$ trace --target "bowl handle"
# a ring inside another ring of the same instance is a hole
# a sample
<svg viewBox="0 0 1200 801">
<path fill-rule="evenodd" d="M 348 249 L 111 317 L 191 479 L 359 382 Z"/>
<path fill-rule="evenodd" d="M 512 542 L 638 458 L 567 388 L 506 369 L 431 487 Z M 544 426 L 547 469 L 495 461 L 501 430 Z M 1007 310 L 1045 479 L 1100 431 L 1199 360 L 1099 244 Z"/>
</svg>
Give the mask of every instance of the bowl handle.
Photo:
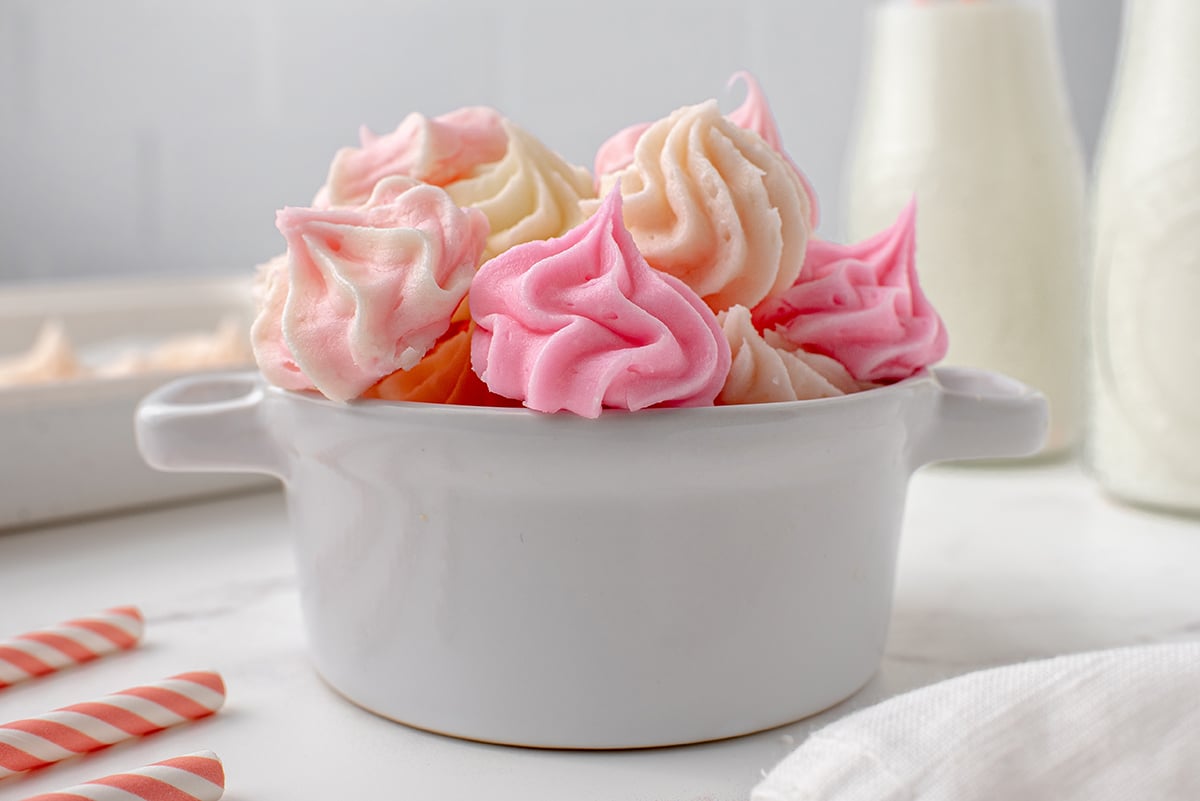
<svg viewBox="0 0 1200 801">
<path fill-rule="evenodd" d="M 997 373 L 972 368 L 943 367 L 930 370 L 933 381 L 925 384 L 923 390 L 931 393 L 926 403 L 916 403 L 926 420 L 915 429 L 911 457 L 913 468 L 933 462 L 957 459 L 1016 457 L 1032 455 L 1044 445 L 1048 428 L 1049 412 L 1047 400 L 1041 393 L 1015 380 Z"/>
<path fill-rule="evenodd" d="M 138 447 L 145 461 L 157 469 L 172 471 L 235 472 L 260 472 L 286 479 L 284 460 L 275 442 L 271 439 L 261 414 L 265 395 L 261 378 L 255 371 L 195 376 L 176 380 L 156 390 L 141 401 L 135 414 L 135 428 Z"/>
</svg>

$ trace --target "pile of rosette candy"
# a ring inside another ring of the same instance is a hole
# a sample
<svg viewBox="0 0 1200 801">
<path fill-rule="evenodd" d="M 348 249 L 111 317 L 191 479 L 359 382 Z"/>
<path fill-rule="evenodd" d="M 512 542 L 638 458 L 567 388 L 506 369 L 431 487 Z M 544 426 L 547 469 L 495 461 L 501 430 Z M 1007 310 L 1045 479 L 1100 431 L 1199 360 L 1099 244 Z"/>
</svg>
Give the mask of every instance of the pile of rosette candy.
<svg viewBox="0 0 1200 801">
<path fill-rule="evenodd" d="M 748 98 L 731 115 L 722 115 L 715 100 L 679 109 L 657 122 L 632 126 L 616 134 L 597 152 L 594 174 L 572 165 L 492 108 L 467 107 L 432 119 L 412 113 L 389 135 L 361 131 L 361 146 L 339 150 L 311 208 L 284 208 L 276 217 L 288 251 L 259 268 L 259 314 L 251 332 L 256 358 L 266 380 L 289 390 L 314 390 L 337 402 L 361 398 L 490 406 L 523 405 L 534 410 L 596 417 L 605 409 L 756 403 L 838 396 L 905 379 L 944 356 L 947 340 L 944 325 L 916 283 L 914 207 L 905 208 L 894 226 L 857 245 L 842 245 L 816 239 L 817 203 L 810 184 L 782 149 L 775 122 L 755 81 L 743 73 Z"/>
</svg>

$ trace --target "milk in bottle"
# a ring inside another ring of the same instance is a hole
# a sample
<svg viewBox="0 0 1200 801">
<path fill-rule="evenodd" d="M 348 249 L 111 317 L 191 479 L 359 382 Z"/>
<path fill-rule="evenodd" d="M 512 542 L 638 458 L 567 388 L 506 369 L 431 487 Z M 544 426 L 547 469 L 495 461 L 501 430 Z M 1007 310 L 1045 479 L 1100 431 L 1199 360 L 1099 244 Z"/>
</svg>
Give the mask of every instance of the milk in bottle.
<svg viewBox="0 0 1200 801">
<path fill-rule="evenodd" d="M 917 203 L 917 253 L 922 285 L 946 322 L 951 337 L 946 363 L 978 366 L 1002 371 L 1043 391 L 1050 399 L 1052 420 L 1047 452 L 1067 450 L 1076 440 L 1081 420 L 1084 325 L 1084 171 L 1081 153 L 1069 113 L 1050 12 L 1044 3 L 991 0 L 983 2 L 892 2 L 876 7 L 870 17 L 869 50 L 847 176 L 847 234 L 857 240 L 887 226 L 915 193 Z"/>
<path fill-rule="evenodd" d="M 1134 502 L 1196 513 L 1200 512 L 1200 0 L 1128 0 L 1122 54 L 1098 159 L 1093 236 L 1093 255 L 1090 462 L 1096 477 L 1110 493 Z"/>
</svg>

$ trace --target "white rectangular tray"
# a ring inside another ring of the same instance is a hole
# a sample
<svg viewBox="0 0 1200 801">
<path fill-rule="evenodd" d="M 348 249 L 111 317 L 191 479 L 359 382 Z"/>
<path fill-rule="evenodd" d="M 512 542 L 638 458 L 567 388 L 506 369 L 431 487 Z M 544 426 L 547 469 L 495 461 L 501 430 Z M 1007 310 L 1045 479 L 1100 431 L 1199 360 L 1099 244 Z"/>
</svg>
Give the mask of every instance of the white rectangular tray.
<svg viewBox="0 0 1200 801">
<path fill-rule="evenodd" d="M 115 378 L 86 378 L 49 384 L 0 388 L 0 530 L 270 485 L 274 481 L 258 476 L 214 474 L 173 474 L 158 472 L 146 466 L 135 448 L 132 420 L 137 402 L 148 392 L 182 373 L 163 372 Z M 46 318 L 61 320 L 72 343 L 82 350 L 118 341 L 155 341 L 179 334 L 214 330 L 221 320 L 233 314 L 248 324 L 253 312 L 249 278 L 228 279 L 154 280 L 0 288 L 0 355 L 26 351 Z"/>
</svg>

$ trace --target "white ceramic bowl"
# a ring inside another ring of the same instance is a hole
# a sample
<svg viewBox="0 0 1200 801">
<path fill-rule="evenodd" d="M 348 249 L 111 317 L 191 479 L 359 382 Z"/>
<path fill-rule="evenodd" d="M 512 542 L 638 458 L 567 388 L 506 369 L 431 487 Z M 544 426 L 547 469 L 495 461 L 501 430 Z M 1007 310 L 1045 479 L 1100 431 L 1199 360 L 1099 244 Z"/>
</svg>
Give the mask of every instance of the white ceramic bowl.
<svg viewBox="0 0 1200 801">
<path fill-rule="evenodd" d="M 1039 449 L 1048 414 L 1043 397 L 1010 379 L 976 370 L 940 369 L 896 385 L 834 400 L 605 414 L 595 420 L 526 411 L 370 401 L 345 405 L 264 386 L 254 373 L 180 380 L 147 397 L 137 413 L 137 431 L 144 458 L 164 470 L 257 470 L 283 478 L 295 537 L 302 602 L 313 661 L 331 686 L 370 711 L 417 727 L 482 741 L 547 747 L 596 748 L 659 746 L 730 737 L 780 725 L 823 710 L 857 691 L 877 669 L 884 645 L 907 481 L 916 467 L 939 459 L 1026 455 Z"/>
</svg>

